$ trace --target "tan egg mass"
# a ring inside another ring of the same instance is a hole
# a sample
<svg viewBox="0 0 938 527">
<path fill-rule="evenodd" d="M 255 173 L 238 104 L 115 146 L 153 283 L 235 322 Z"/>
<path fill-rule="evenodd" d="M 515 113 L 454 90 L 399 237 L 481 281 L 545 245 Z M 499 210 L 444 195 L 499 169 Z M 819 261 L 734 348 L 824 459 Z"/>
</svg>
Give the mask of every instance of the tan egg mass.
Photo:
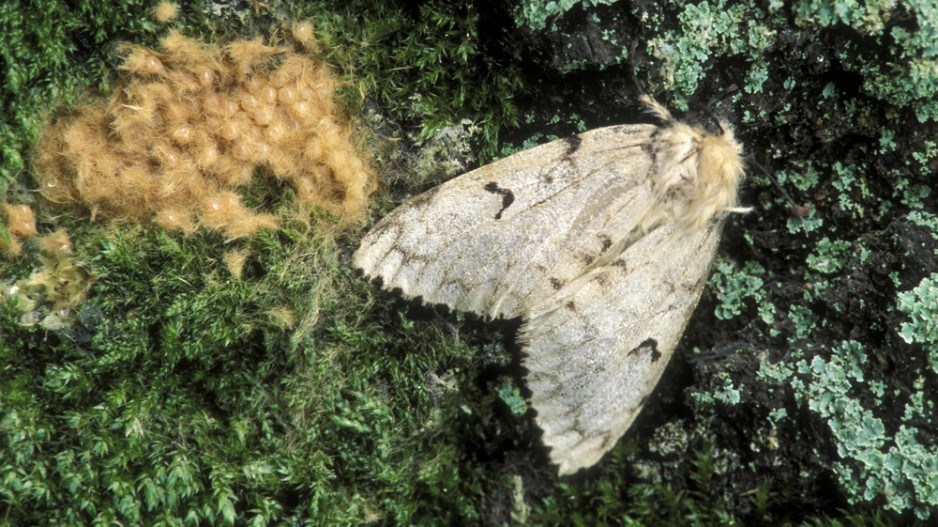
<svg viewBox="0 0 938 527">
<path fill-rule="evenodd" d="M 22 250 L 21 238 L 30 238 L 37 234 L 36 218 L 31 206 L 24 204 L 19 205 L 0 203 L 0 212 L 5 219 L 5 232 L 0 230 L 0 254 L 8 256 L 17 256 Z"/>
<path fill-rule="evenodd" d="M 154 17 L 157 22 L 162 23 L 167 23 L 178 17 L 178 6 L 174 3 L 165 1 L 158 4 L 154 12 Z"/>
<path fill-rule="evenodd" d="M 340 115 L 332 97 L 338 82 L 327 65 L 286 47 L 269 46 L 260 39 L 235 41 L 221 48 L 194 40 L 173 31 L 163 38 L 159 50 L 130 45 L 125 46 L 121 77 L 114 95 L 50 119 L 44 129 L 33 160 L 44 197 L 55 203 L 76 203 L 88 208 L 93 218 L 151 220 L 166 229 L 190 232 L 202 227 L 220 231 L 229 239 L 253 236 L 260 229 L 277 227 L 276 216 L 245 207 L 236 191 L 253 182 L 255 169 L 262 166 L 294 188 L 298 206 L 307 210 L 316 207 L 330 211 L 344 224 L 362 220 L 373 177 L 352 143 L 353 130 L 347 119 Z M 303 46 L 312 42 L 312 25 L 300 23 L 293 28 Z"/>
</svg>

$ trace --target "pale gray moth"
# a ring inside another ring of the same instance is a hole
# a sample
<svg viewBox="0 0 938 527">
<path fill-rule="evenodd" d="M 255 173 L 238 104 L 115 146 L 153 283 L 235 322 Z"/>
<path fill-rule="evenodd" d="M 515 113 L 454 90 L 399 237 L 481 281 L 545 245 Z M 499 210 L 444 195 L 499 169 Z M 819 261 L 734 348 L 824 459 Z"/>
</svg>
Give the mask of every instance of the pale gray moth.
<svg viewBox="0 0 938 527">
<path fill-rule="evenodd" d="M 742 149 L 729 126 L 721 122 L 719 134 L 676 122 L 664 108 L 648 98 L 643 101 L 662 122 L 660 126 L 644 124 L 605 127 L 523 151 L 453 179 L 400 205 L 366 234 L 353 262 L 368 278 L 380 278 L 385 289 L 399 288 L 405 297 L 422 297 L 424 301 L 487 317 L 524 318 L 520 333 L 527 384 L 544 441 L 563 475 L 595 464 L 627 430 L 661 375 L 702 293 L 727 213 L 745 211 L 736 206 L 737 188 L 743 176 Z"/>
</svg>

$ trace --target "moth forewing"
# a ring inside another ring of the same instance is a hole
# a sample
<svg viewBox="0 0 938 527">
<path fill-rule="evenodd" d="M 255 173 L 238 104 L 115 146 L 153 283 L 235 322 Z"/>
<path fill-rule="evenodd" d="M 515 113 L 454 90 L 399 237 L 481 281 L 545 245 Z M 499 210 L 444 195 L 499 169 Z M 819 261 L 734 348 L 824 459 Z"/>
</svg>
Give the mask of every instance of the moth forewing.
<svg viewBox="0 0 938 527">
<path fill-rule="evenodd" d="M 652 164 L 646 149 L 656 128 L 648 124 L 600 128 L 568 140 L 560 140 L 526 150 L 462 175 L 408 201 L 390 213 L 365 236 L 352 261 L 368 278 L 380 278 L 387 289 L 399 288 L 406 297 L 422 297 L 424 301 L 486 316 L 511 318 L 524 315 L 531 306 L 581 274 L 637 222 L 636 200 L 651 203 L 642 197 L 643 178 Z"/>
<path fill-rule="evenodd" d="M 367 233 L 352 261 L 369 278 L 381 278 L 385 289 L 399 288 L 404 295 L 489 317 L 525 318 L 520 334 L 532 403 L 552 459 L 564 474 L 595 464 L 626 431 L 654 387 L 677 344 L 703 289 L 727 211 L 736 211 L 736 190 L 742 177 L 741 148 L 724 122 L 721 136 L 674 121 L 659 104 L 650 105 L 666 126 L 632 125 L 606 127 L 523 151 L 454 179 L 402 204 Z"/>
</svg>

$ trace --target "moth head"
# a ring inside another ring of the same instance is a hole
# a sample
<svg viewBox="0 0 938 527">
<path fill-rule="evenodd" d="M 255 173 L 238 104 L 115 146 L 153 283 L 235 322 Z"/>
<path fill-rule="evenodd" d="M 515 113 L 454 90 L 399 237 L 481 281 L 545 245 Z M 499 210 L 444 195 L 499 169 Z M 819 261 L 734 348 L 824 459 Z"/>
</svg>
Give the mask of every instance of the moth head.
<svg viewBox="0 0 938 527">
<path fill-rule="evenodd" d="M 743 150 L 741 144 L 735 140 L 733 128 L 728 123 L 718 122 L 722 133 L 716 134 L 703 132 L 700 141 L 700 149 L 698 159 L 699 182 L 698 187 L 702 193 L 700 197 L 712 209 L 700 212 L 710 216 L 717 213 L 736 209 L 737 189 L 744 175 L 744 168 L 742 158 Z M 698 218 L 704 221 L 708 218 Z"/>
<path fill-rule="evenodd" d="M 660 129 L 654 140 L 653 148 L 655 156 L 651 184 L 659 199 L 664 214 L 694 227 L 700 227 L 718 214 L 729 211 L 742 211 L 736 206 L 737 190 L 744 174 L 742 158 L 743 150 L 741 144 L 735 139 L 733 128 L 727 123 L 718 121 L 718 130 L 711 132 L 703 128 L 676 122 Z"/>
</svg>

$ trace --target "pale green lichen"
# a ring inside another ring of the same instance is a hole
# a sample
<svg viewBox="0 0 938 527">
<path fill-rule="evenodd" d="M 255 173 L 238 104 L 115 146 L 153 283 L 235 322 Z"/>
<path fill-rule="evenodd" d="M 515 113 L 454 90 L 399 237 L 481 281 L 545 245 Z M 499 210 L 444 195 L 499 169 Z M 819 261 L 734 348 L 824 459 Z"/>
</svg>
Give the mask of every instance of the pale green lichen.
<svg viewBox="0 0 938 527">
<path fill-rule="evenodd" d="M 863 204 L 871 201 L 872 195 L 866 179 L 863 175 L 865 167 L 859 164 L 848 165 L 838 161 L 832 165 L 833 178 L 832 185 L 838 192 L 838 201 L 842 210 L 849 212 L 856 220 L 868 214 Z"/>
<path fill-rule="evenodd" d="M 823 218 L 817 214 L 816 209 L 811 208 L 807 217 L 802 218 L 794 217 L 788 218 L 786 225 L 788 232 L 792 234 L 802 233 L 807 234 L 820 230 L 824 223 Z"/>
<path fill-rule="evenodd" d="M 896 131 L 888 129 L 882 129 L 879 141 L 880 148 L 878 153 L 885 154 L 896 150 L 897 146 L 894 140 Z"/>
<path fill-rule="evenodd" d="M 926 351 L 929 365 L 936 374 L 938 374 L 938 273 L 933 273 L 932 275 L 922 280 L 919 285 L 910 291 L 898 294 L 898 310 L 910 317 L 910 322 L 902 323 L 899 333 L 905 342 L 921 344 Z"/>
<path fill-rule="evenodd" d="M 875 97 L 899 106 L 913 107 L 919 122 L 938 119 L 938 68 L 935 61 L 938 53 L 938 4 L 930 0 L 875 0 L 864 2 L 856 0 L 810 0 L 798 3 L 795 9 L 797 25 L 806 28 L 831 28 L 839 26 L 850 27 L 873 39 L 890 53 L 885 59 L 879 54 L 867 57 L 858 53 L 855 59 L 843 62 L 846 68 L 863 75 L 863 89 Z M 899 16 L 913 18 L 916 30 L 906 30 L 907 24 L 890 26 L 891 19 Z"/>
<path fill-rule="evenodd" d="M 912 152 L 911 156 L 914 161 L 916 161 L 921 169 L 927 169 L 930 161 L 934 159 L 938 158 L 938 142 L 927 140 L 923 142 L 924 150 L 920 151 Z"/>
<path fill-rule="evenodd" d="M 795 22 L 801 25 L 817 24 L 826 27 L 839 23 L 851 26 L 869 35 L 878 35 L 883 31 L 884 25 L 889 19 L 896 4 L 896 0 L 861 2 L 857 0 L 808 0 L 796 3 L 793 9 L 796 15 Z"/>
<path fill-rule="evenodd" d="M 721 302 L 715 309 L 715 314 L 718 319 L 728 320 L 740 315 L 747 299 L 752 299 L 760 308 L 765 299 L 764 282 L 762 276 L 766 275 L 765 269 L 759 264 L 755 262 L 748 262 L 741 270 L 732 262 L 720 261 L 715 266 L 715 270 L 709 281 L 708 285 Z M 775 312 L 767 309 L 763 311 L 766 318 Z M 766 323 L 772 322 L 770 318 Z"/>
<path fill-rule="evenodd" d="M 807 256 L 806 262 L 810 268 L 820 273 L 829 275 L 841 270 L 846 263 L 846 257 L 852 246 L 852 243 L 842 240 L 831 240 L 826 236 L 817 243 L 813 252 Z"/>
<path fill-rule="evenodd" d="M 916 225 L 929 229 L 934 240 L 938 241 L 938 215 L 924 211 L 913 211 L 907 215 L 910 222 Z M 938 249 L 935 249 L 933 253 L 938 254 Z"/>
<path fill-rule="evenodd" d="M 907 178 L 896 177 L 895 193 L 903 205 L 911 209 L 921 209 L 925 207 L 925 201 L 931 194 L 931 188 L 925 185 L 918 185 L 911 183 Z"/>
<path fill-rule="evenodd" d="M 815 32 L 851 27 L 879 49 L 889 50 L 886 55 L 869 53 L 862 47 L 846 45 L 837 58 L 846 70 L 858 73 L 862 79 L 862 89 L 872 96 L 900 107 L 912 108 L 920 122 L 938 119 L 938 44 L 938 5 L 928 0 L 886 0 L 863 2 L 855 0 L 811 0 L 794 5 L 796 26 Z M 782 10 L 770 4 L 767 13 L 763 8 L 719 0 L 679 5 L 682 10 L 678 16 L 679 28 L 662 32 L 660 36 L 649 41 L 648 52 L 662 62 L 661 76 L 662 90 L 673 92 L 671 103 L 686 111 L 688 98 L 717 64 L 715 58 L 742 57 L 750 63 L 743 90 L 748 93 L 760 93 L 767 78 L 769 53 L 776 45 L 776 25 L 786 25 L 780 14 Z M 823 95 L 831 99 L 837 92 L 831 83 Z M 893 23 L 896 18 L 904 20 L 902 24 Z"/>
<path fill-rule="evenodd" d="M 888 509 L 898 512 L 912 511 L 918 518 L 927 519 L 938 506 L 938 449 L 931 437 L 915 426 L 923 416 L 935 414 L 934 402 L 925 398 L 925 380 L 921 377 L 907 396 L 904 413 L 896 432 L 890 432 L 874 411 L 885 388 L 881 381 L 870 378 L 866 369 L 868 351 L 864 345 L 855 341 L 844 341 L 832 349 L 829 359 L 817 355 L 809 361 L 805 359 L 797 360 L 793 366 L 787 363 L 766 361 L 760 365 L 759 378 L 771 384 L 791 386 L 798 404 L 806 404 L 809 409 L 826 422 L 832 434 L 839 459 L 832 467 L 852 504 L 882 499 Z M 875 398 L 860 398 L 865 388 L 879 395 Z M 772 418 L 777 421 L 779 413 Z"/>
<path fill-rule="evenodd" d="M 519 388 L 514 384 L 510 378 L 504 377 L 496 388 L 496 392 L 501 400 L 507 405 L 513 415 L 519 416 L 525 414 L 528 409 L 527 403 L 521 393 Z"/>
<path fill-rule="evenodd" d="M 515 20 L 521 25 L 536 31 L 546 29 L 548 22 L 557 18 L 579 4 L 586 8 L 601 5 L 613 5 L 617 0 L 530 0 L 520 3 L 515 9 Z"/>
<path fill-rule="evenodd" d="M 784 408 L 777 408 L 770 411 L 768 415 L 768 419 L 773 425 L 777 424 L 781 422 L 788 417 L 788 411 Z"/>
<path fill-rule="evenodd" d="M 817 317 L 813 310 L 801 305 L 792 305 L 789 310 L 788 316 L 789 320 L 793 323 L 795 331 L 795 337 L 799 340 L 807 338 L 815 328 L 817 323 Z"/>
<path fill-rule="evenodd" d="M 707 404 L 720 403 L 730 406 L 738 405 L 742 399 L 741 388 L 734 385 L 733 380 L 729 374 L 725 372 L 720 372 L 714 381 L 715 387 L 709 393 L 703 392 L 694 392 L 690 394 L 693 399 L 699 403 Z"/>
<path fill-rule="evenodd" d="M 659 37 L 649 41 L 648 50 L 651 55 L 662 61 L 661 75 L 664 90 L 674 93 L 670 102 L 680 110 L 688 110 L 687 98 L 696 91 L 700 83 L 714 64 L 713 58 L 747 49 L 749 40 L 767 48 L 771 43 L 770 32 L 761 29 L 741 30 L 741 25 L 756 18 L 744 4 L 729 6 L 722 0 L 718 0 L 712 5 L 705 1 L 698 4 L 687 4 L 679 15 L 680 29 L 676 31 L 666 31 Z M 764 67 L 758 62 L 751 71 Z M 757 91 L 755 85 L 747 91 Z M 761 75 L 753 74 L 757 81 Z M 744 37 L 752 34 L 752 39 Z"/>
</svg>

